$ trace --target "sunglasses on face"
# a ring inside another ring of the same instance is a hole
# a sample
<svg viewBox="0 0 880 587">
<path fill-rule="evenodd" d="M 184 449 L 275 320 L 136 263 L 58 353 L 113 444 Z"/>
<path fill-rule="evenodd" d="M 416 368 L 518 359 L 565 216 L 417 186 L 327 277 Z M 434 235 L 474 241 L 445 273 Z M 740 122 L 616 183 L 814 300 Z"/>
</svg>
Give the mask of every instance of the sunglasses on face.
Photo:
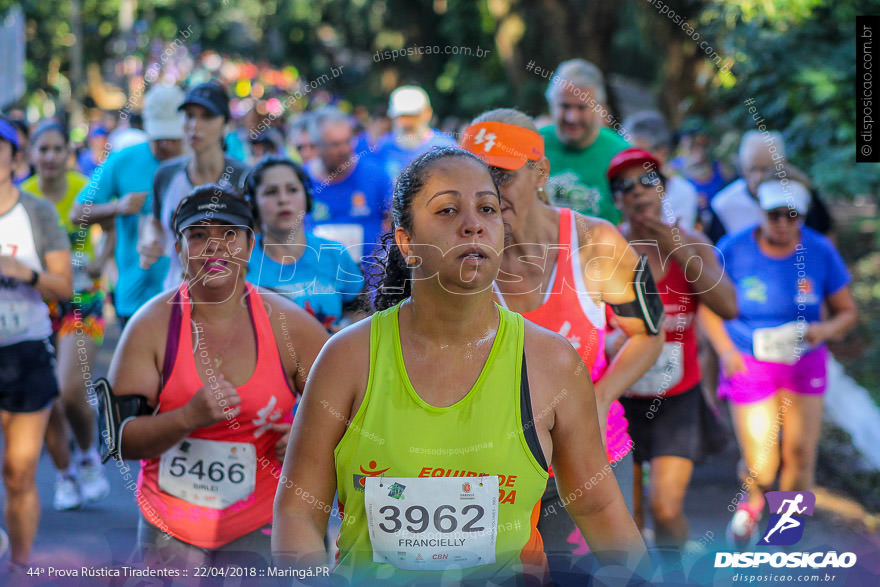
<svg viewBox="0 0 880 587">
<path fill-rule="evenodd" d="M 646 188 L 651 187 L 656 187 L 661 182 L 656 172 L 650 172 L 642 175 L 635 179 L 615 180 L 611 183 L 611 189 L 616 194 L 625 195 L 632 191 L 638 184 Z"/>
<path fill-rule="evenodd" d="M 777 222 L 781 219 L 785 219 L 789 222 L 793 222 L 797 221 L 800 215 L 797 210 L 786 208 L 775 209 L 766 211 L 768 219 L 772 222 Z"/>
</svg>

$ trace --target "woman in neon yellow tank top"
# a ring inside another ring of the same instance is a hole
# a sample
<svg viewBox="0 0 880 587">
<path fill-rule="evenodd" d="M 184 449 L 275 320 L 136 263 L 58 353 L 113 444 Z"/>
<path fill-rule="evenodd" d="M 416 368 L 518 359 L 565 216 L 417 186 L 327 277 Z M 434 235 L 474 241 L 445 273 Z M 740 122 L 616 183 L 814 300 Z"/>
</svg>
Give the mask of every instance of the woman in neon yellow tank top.
<svg viewBox="0 0 880 587">
<path fill-rule="evenodd" d="M 273 551 L 277 563 L 302 567 L 326 562 L 323 538 L 336 489 L 343 518 L 333 579 L 341 583 L 436 583 L 441 579 L 477 584 L 546 583 L 549 578 L 537 522 L 551 462 L 570 512 L 601 561 L 632 565 L 646 551 L 605 459 L 589 372 L 567 340 L 495 305 L 491 285 L 498 272 L 505 238 L 498 191 L 484 163 L 458 148 L 435 149 L 417 159 L 399 176 L 393 200 L 394 230 L 375 303 L 379 313 L 333 336 L 316 363 L 295 422 L 275 504 Z"/>
</svg>

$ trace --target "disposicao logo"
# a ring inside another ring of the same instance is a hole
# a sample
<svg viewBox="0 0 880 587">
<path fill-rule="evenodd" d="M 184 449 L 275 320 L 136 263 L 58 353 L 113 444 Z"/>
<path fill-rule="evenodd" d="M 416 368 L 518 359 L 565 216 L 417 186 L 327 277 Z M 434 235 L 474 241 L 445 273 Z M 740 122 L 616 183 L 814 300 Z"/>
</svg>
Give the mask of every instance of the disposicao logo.
<svg viewBox="0 0 880 587">
<path fill-rule="evenodd" d="M 804 523 L 804 516 L 812 516 L 815 505 L 815 497 L 812 492 L 802 491 L 773 491 L 765 494 L 770 513 L 769 519 L 765 533 L 759 544 L 766 545 L 789 546 L 798 542 L 803 537 Z"/>
<path fill-rule="evenodd" d="M 779 546 L 790 546 L 796 544 L 803 536 L 805 516 L 813 516 L 815 504 L 815 494 L 807 491 L 774 491 L 765 494 L 770 514 L 767 526 L 758 545 Z M 754 568 L 766 563 L 775 568 L 785 567 L 790 568 L 848 568 L 854 566 L 857 561 L 857 556 L 851 552 L 838 553 L 834 551 L 827 552 L 716 552 L 714 567 Z"/>
</svg>

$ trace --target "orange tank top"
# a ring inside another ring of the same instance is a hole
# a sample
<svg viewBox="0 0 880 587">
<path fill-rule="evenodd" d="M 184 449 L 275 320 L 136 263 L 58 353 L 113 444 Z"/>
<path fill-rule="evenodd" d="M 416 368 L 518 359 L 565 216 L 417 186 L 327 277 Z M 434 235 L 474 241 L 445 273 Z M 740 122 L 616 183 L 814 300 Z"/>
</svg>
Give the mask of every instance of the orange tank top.
<svg viewBox="0 0 880 587">
<path fill-rule="evenodd" d="M 217 548 L 271 523 L 275 496 L 281 464 L 275 457 L 275 445 L 282 435 L 271 430 L 272 424 L 292 421 L 296 397 L 285 372 L 269 319 L 259 294 L 252 285 L 246 283 L 246 297 L 257 346 L 256 367 L 250 379 L 237 389 L 241 402 L 241 412 L 237 417 L 196 430 L 160 457 L 141 461 L 138 503 L 146 519 L 175 538 L 202 548 Z M 194 347 L 190 325 L 191 305 L 187 287 L 185 282 L 180 287 L 173 301 L 163 374 L 164 385 L 159 396 L 159 414 L 183 407 L 204 384 L 200 378 L 195 362 L 197 356 L 207 364 L 207 357 Z M 209 366 L 205 376 L 211 377 Z"/>
</svg>

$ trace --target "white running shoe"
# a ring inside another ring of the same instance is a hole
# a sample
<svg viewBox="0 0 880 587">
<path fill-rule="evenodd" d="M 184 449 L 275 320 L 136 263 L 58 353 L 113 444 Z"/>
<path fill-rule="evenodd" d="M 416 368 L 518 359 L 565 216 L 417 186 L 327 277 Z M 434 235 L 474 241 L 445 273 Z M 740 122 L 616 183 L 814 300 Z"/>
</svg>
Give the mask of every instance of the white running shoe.
<svg viewBox="0 0 880 587">
<path fill-rule="evenodd" d="M 758 532 L 758 525 L 762 517 L 760 509 L 754 510 L 746 505 L 741 505 L 737 509 L 727 527 L 726 532 L 726 537 L 729 547 L 736 549 L 746 549 L 754 547 L 759 539 Z"/>
<path fill-rule="evenodd" d="M 104 472 L 101 464 L 90 459 L 85 459 L 78 463 L 78 468 L 77 466 L 80 491 L 84 502 L 93 503 L 104 499 L 110 495 L 110 484 Z"/>
<path fill-rule="evenodd" d="M 82 504 L 82 500 L 77 483 L 76 479 L 68 475 L 59 474 L 56 479 L 53 505 L 55 509 L 61 511 L 79 508 Z"/>
</svg>

